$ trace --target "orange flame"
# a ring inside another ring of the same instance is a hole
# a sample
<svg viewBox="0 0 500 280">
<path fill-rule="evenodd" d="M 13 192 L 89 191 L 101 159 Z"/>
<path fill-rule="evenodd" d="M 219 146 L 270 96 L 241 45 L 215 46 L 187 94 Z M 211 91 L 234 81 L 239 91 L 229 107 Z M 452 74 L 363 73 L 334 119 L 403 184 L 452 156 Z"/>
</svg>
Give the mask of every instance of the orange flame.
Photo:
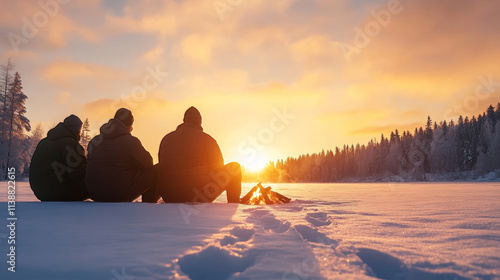
<svg viewBox="0 0 500 280">
<path fill-rule="evenodd" d="M 250 199 L 250 204 L 261 204 L 261 203 L 263 199 L 261 191 L 260 193 L 260 188 L 257 188 Z"/>
</svg>

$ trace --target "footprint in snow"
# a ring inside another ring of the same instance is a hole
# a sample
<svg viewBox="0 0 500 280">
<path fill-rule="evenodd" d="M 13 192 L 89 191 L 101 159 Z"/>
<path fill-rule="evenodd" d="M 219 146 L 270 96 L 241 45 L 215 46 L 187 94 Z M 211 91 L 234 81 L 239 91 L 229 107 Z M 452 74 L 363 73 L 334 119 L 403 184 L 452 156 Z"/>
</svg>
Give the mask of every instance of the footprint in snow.
<svg viewBox="0 0 500 280">
<path fill-rule="evenodd" d="M 209 246 L 196 253 L 186 255 L 177 260 L 181 271 L 193 280 L 204 279 L 227 279 L 233 275 L 244 271 L 255 263 L 256 257 L 256 253 L 253 251 L 248 251 L 240 254 L 215 246 Z"/>
<path fill-rule="evenodd" d="M 270 214 L 259 218 L 259 222 L 264 229 L 276 233 L 282 233 L 287 232 L 291 225 L 290 222 L 278 219 L 274 216 L 274 215 Z"/>
<path fill-rule="evenodd" d="M 228 231 L 228 235 L 219 240 L 210 241 L 205 247 L 194 253 L 187 254 L 181 257 L 177 260 L 177 264 L 180 271 L 186 275 L 191 279 L 195 280 L 200 279 L 227 279 L 244 271 L 255 264 L 257 259 L 257 252 L 249 248 L 245 242 L 250 241 L 254 236 L 257 231 L 252 227 L 235 226 Z M 230 246 L 231 245 L 236 245 L 236 247 Z M 217 243 L 221 244 L 218 247 Z"/>
<path fill-rule="evenodd" d="M 244 209 L 243 212 L 248 213 L 250 213 L 250 216 L 253 217 L 257 218 L 260 217 L 270 214 L 270 211 L 261 207 L 257 207 L 259 208 L 254 208 Z"/>
<path fill-rule="evenodd" d="M 229 231 L 230 235 L 226 235 L 224 238 L 220 240 L 220 245 L 222 246 L 233 245 L 238 242 L 244 242 L 248 241 L 253 238 L 255 234 L 255 230 L 252 228 L 239 227 L 235 227 Z"/>
<path fill-rule="evenodd" d="M 245 209 L 244 212 L 250 213 L 246 220 L 249 223 L 259 225 L 263 227 L 266 231 L 270 231 L 276 233 L 285 233 L 291 226 L 290 222 L 285 220 L 277 219 L 275 215 L 270 212 L 271 211 L 264 209 L 261 208 L 257 209 Z"/>
<path fill-rule="evenodd" d="M 332 223 L 329 218 L 327 214 L 322 212 L 313 212 L 311 213 L 307 213 L 306 216 L 306 221 L 307 221 L 312 225 L 315 227 L 327 226 L 331 224 Z"/>
<path fill-rule="evenodd" d="M 338 246 L 338 242 L 328 237 L 323 233 L 319 232 L 318 229 L 312 228 L 306 225 L 295 225 L 294 227 L 295 229 L 303 239 L 309 242 L 331 246 L 332 249 L 334 249 Z"/>
</svg>

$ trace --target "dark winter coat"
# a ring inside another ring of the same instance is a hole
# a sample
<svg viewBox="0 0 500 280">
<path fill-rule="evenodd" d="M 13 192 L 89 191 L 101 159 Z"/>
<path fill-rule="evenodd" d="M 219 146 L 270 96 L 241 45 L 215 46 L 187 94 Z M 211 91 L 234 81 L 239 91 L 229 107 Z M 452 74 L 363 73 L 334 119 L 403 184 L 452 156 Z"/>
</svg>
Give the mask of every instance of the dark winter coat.
<svg viewBox="0 0 500 280">
<path fill-rule="evenodd" d="M 91 140 L 88 146 L 88 167 L 85 179 L 86 185 L 91 198 L 96 201 L 111 202 L 116 202 L 127 201 L 130 195 L 139 172 L 153 168 L 153 160 L 149 152 L 145 150 L 138 138 L 132 136 L 128 128 L 120 121 L 112 118 L 108 123 L 103 125 L 100 129 L 100 134 Z"/>
<path fill-rule="evenodd" d="M 84 154 L 84 149 L 79 143 L 79 136 L 66 125 L 62 123 L 60 123 L 47 133 L 47 137 L 41 140 L 37 146 L 31 161 L 29 178 L 30 186 L 36 197 L 42 201 L 78 201 L 85 200 L 88 196 L 84 182 L 85 173 L 87 165 L 87 160 Z"/>
<path fill-rule="evenodd" d="M 159 191 L 165 202 L 186 202 L 191 201 L 194 194 L 193 188 L 200 188 L 207 184 L 211 179 L 209 172 L 225 166 L 222 154 L 216 141 L 209 135 L 204 132 L 201 126 L 190 123 L 183 123 L 177 127 L 176 131 L 170 133 L 165 136 L 160 144 L 159 155 L 159 162 L 158 185 Z"/>
</svg>

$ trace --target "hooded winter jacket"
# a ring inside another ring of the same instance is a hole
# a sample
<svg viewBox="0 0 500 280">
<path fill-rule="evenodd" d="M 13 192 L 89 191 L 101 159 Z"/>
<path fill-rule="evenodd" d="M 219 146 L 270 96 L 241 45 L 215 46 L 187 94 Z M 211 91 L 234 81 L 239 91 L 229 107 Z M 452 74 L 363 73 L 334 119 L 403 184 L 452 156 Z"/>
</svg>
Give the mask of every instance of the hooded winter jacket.
<svg viewBox="0 0 500 280">
<path fill-rule="evenodd" d="M 188 113 L 185 118 L 184 123 L 178 126 L 176 130 L 166 135 L 160 144 L 159 155 L 158 191 L 162 196 L 165 202 L 188 202 L 193 201 L 194 192 L 192 188 L 201 188 L 211 181 L 210 172 L 224 167 L 224 160 L 220 149 L 215 139 L 203 132 L 201 125 L 201 118 L 195 114 L 191 115 Z"/>
<path fill-rule="evenodd" d="M 32 158 L 30 166 L 30 177 L 29 175 L 30 186 L 36 197 L 42 201 L 79 201 L 87 199 L 88 195 L 85 187 L 84 180 L 87 163 L 83 148 L 79 143 L 79 136 L 64 123 L 60 123 L 47 133 L 47 137 L 41 140 L 37 146 Z"/>
<path fill-rule="evenodd" d="M 111 119 L 108 123 L 103 125 L 100 129 L 100 134 L 92 139 L 88 146 L 88 166 L 85 178 L 86 185 L 91 198 L 96 201 L 109 202 L 118 202 L 127 201 L 130 196 L 139 173 L 153 167 L 153 160 L 150 154 L 142 145 L 139 139 L 131 135 L 129 128 L 125 126 L 122 122 L 116 119 Z"/>
</svg>

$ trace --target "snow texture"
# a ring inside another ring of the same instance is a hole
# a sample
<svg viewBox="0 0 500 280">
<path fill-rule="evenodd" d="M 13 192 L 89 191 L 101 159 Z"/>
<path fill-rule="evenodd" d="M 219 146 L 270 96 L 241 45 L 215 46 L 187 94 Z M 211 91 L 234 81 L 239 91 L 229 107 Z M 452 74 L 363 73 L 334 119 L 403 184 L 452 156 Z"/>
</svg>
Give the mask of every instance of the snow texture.
<svg viewBox="0 0 500 280">
<path fill-rule="evenodd" d="M 6 226 L 0 227 L 0 252 L 3 256 L 0 272 L 0 279 L 110 279 L 114 280 L 165 279 L 395 279 L 458 279 L 483 279 L 500 280 L 500 183 L 474 183 L 322 184 L 277 184 L 272 188 L 294 199 L 289 205 L 225 205 L 223 196 L 213 204 L 190 205 L 184 204 L 101 203 L 87 202 L 65 203 L 41 203 L 36 201 L 26 183 L 17 183 L 16 273 L 7 272 L 6 254 L 8 250 Z M 7 192 L 0 194 L 0 215 L 7 223 Z"/>
</svg>

